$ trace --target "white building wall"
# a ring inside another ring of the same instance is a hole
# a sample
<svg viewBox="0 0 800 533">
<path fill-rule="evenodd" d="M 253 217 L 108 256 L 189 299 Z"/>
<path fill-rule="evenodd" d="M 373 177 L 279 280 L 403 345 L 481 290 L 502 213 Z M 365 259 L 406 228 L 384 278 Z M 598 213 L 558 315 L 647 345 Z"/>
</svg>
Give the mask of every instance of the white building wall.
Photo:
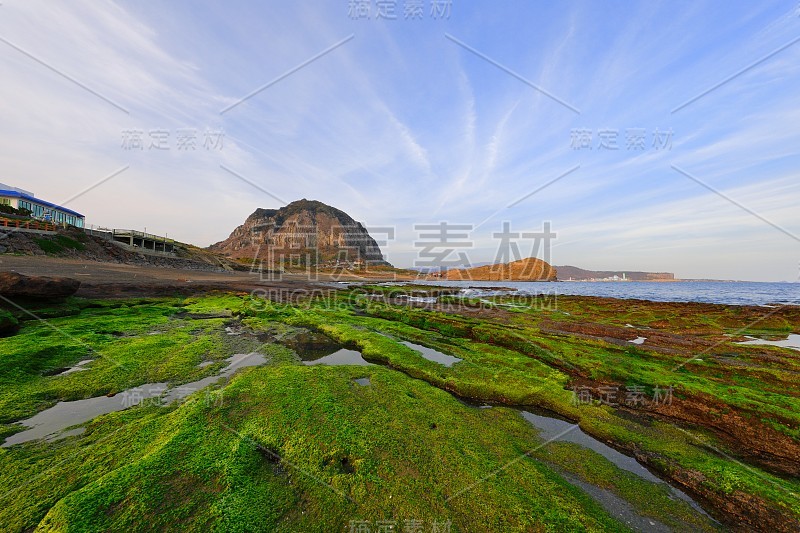
<svg viewBox="0 0 800 533">
<path fill-rule="evenodd" d="M 34 208 L 34 216 L 39 216 L 47 210 L 51 212 L 51 217 L 50 221 L 56 223 L 66 222 L 68 220 L 72 224 L 78 227 L 84 227 L 85 223 L 85 218 L 76 216 L 51 207 L 46 206 L 30 199 L 22 199 L 15 197 L 11 197 L 0 195 L 0 197 L 8 200 L 11 207 L 18 209 L 20 200 L 24 201 L 36 207 L 40 208 L 41 214 Z M 7 191 L 10 188 L 0 182 L 0 188 L 5 187 Z"/>
<path fill-rule="evenodd" d="M 0 195 L 0 198 L 3 198 L 8 200 L 8 205 L 16 209 L 18 208 L 18 198 L 14 197 L 9 197 Z"/>
</svg>

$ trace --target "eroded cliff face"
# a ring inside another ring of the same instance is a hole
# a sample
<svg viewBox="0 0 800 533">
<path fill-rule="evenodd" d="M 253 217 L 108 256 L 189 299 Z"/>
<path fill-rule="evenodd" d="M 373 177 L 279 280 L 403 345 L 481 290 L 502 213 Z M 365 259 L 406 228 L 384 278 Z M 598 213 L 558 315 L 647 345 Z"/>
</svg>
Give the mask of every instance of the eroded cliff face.
<svg viewBox="0 0 800 533">
<path fill-rule="evenodd" d="M 302 199 L 279 209 L 258 209 L 253 213 L 223 241 L 212 245 L 208 249 L 236 259 L 260 260 L 275 264 L 284 263 L 314 264 L 322 266 L 346 263 L 357 263 L 373 265 L 387 265 L 378 244 L 369 234 L 365 227 L 340 210 L 320 202 Z"/>
</svg>

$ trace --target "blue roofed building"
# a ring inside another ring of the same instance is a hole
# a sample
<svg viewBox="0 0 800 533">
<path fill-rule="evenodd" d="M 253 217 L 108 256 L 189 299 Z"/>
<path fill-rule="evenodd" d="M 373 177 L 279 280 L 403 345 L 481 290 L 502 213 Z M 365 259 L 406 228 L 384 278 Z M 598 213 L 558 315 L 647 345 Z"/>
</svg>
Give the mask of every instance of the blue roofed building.
<svg viewBox="0 0 800 533">
<path fill-rule="evenodd" d="M 26 209 L 30 211 L 35 218 L 59 224 L 65 224 L 83 228 L 85 221 L 84 215 L 72 210 L 44 200 L 35 197 L 32 192 L 2 183 L 0 183 L 0 205 L 7 205 L 16 209 Z"/>
</svg>

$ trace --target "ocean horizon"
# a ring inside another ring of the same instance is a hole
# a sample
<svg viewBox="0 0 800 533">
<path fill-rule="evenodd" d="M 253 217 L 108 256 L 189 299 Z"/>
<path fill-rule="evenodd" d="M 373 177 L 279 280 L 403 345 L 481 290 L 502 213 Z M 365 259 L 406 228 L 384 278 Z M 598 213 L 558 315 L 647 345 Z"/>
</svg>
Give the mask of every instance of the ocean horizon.
<svg viewBox="0 0 800 533">
<path fill-rule="evenodd" d="M 500 281 L 437 281 L 417 282 L 422 284 L 471 288 L 476 289 L 476 295 L 490 295 L 493 291 L 486 289 L 499 288 L 517 289 L 518 294 L 535 295 L 554 295 L 591 296 L 626 299 L 638 299 L 665 302 L 689 302 L 734 305 L 757 305 L 761 306 L 782 305 L 800 305 L 800 283 L 794 282 L 699 281 L 649 282 L 642 281 L 606 282 L 560 281 L 556 282 Z"/>
</svg>

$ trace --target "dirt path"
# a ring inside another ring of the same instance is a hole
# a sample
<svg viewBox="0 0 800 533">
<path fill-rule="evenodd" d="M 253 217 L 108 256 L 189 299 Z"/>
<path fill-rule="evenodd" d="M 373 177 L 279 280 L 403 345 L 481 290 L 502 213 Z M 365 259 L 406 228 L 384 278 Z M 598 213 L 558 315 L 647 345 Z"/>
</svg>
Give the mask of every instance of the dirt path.
<svg viewBox="0 0 800 533">
<path fill-rule="evenodd" d="M 66 259 L 49 257 L 0 255 L 0 271 L 12 271 L 31 276 L 53 276 L 66 277 L 80 280 L 82 284 L 76 296 L 89 297 L 108 297 L 151 296 L 200 293 L 215 290 L 251 291 L 256 289 L 277 290 L 297 289 L 308 290 L 327 287 L 326 282 L 332 281 L 330 277 L 320 275 L 318 280 L 309 280 L 304 274 L 286 274 L 276 280 L 263 279 L 258 273 L 242 272 L 213 272 L 98 262 L 74 259 Z"/>
</svg>

